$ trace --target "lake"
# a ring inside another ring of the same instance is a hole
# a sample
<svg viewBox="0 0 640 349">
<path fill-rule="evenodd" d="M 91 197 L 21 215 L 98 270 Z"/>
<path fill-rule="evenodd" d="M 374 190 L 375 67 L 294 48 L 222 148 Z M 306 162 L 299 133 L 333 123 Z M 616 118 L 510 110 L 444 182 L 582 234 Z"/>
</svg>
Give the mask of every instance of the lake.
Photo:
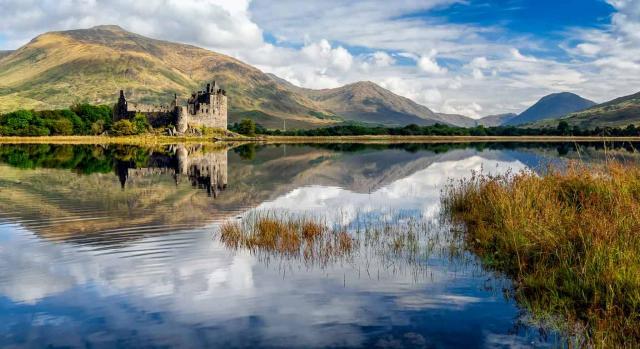
<svg viewBox="0 0 640 349">
<path fill-rule="evenodd" d="M 636 161 L 633 144 L 574 144 L 481 143 L 475 144 L 373 144 L 244 145 L 235 147 L 182 145 L 143 148 L 130 146 L 0 145 L 0 346 L 5 347 L 393 347 L 464 347 L 468 348 L 521 347 L 555 347 L 566 342 L 563 335 L 541 327 L 509 297 L 510 281 L 482 268 L 477 259 L 461 247 L 451 228 L 441 221 L 440 192 L 450 181 L 467 177 L 475 171 L 495 174 L 528 169 L 543 171 L 549 163 L 560 167 L 569 160 L 600 162 L 612 157 Z M 338 227 L 362 242 L 346 256 L 316 260 L 257 249 L 232 248 L 221 241 L 219 225 L 227 221 L 241 221 L 259 213 L 320 216 L 331 226 Z M 394 227 L 419 230 L 410 251 L 393 249 L 383 234 Z M 375 238 L 359 233 L 374 231 L 366 227 L 385 227 Z"/>
</svg>

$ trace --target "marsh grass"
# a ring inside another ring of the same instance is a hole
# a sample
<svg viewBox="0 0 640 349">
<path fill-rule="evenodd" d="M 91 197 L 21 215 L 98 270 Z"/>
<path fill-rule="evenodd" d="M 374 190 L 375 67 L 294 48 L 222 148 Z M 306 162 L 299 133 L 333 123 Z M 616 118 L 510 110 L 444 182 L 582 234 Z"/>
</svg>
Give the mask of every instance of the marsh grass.
<svg viewBox="0 0 640 349">
<path fill-rule="evenodd" d="M 260 212 L 248 216 L 239 221 L 226 221 L 221 225 L 219 235 L 220 241 L 227 247 L 235 250 L 240 249 L 246 249 L 256 253 L 279 256 L 288 259 L 303 259 L 306 263 L 325 265 L 332 261 L 348 257 L 354 249 L 354 242 L 350 235 L 344 230 L 329 227 L 324 220 L 310 216 L 298 216 L 290 214 L 283 214 L 279 215 L 273 212 Z"/>
<path fill-rule="evenodd" d="M 465 245 L 480 257 L 484 265 L 507 275 L 515 281 L 515 297 L 536 319 L 551 322 L 579 338 L 577 345 L 601 347 L 635 347 L 640 345 L 640 167 L 613 162 L 599 167 L 573 163 L 560 170 L 550 168 L 542 175 L 527 171 L 496 176 L 475 173 L 471 178 L 451 183 L 443 192 L 442 200 L 444 212 L 454 225 L 463 226 Z"/>
<path fill-rule="evenodd" d="M 323 268 L 335 263 L 348 263 L 359 269 L 364 265 L 365 273 L 370 273 L 369 267 L 399 273 L 409 270 L 416 279 L 424 276 L 428 269 L 428 259 L 437 252 L 438 258 L 450 255 L 454 242 L 446 239 L 447 234 L 429 221 L 396 212 L 390 214 L 393 218 L 384 219 L 359 213 L 349 219 L 342 217 L 331 217 L 309 214 L 295 214 L 290 212 L 258 211 L 237 220 L 228 220 L 219 227 L 218 238 L 228 248 L 234 250 L 245 249 L 265 260 L 275 257 L 287 260 L 299 260 L 310 266 L 319 266 Z"/>
</svg>

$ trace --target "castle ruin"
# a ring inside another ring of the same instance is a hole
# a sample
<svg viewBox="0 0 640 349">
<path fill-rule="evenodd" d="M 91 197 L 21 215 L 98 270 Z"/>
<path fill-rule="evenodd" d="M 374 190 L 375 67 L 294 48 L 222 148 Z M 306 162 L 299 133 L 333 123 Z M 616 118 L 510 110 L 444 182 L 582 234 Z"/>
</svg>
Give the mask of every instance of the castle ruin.
<svg viewBox="0 0 640 349">
<path fill-rule="evenodd" d="M 145 115 L 151 126 L 156 127 L 166 127 L 170 125 L 174 125 L 177 133 L 184 133 L 188 130 L 198 128 L 203 126 L 225 130 L 227 129 L 227 100 L 226 91 L 220 88 L 214 80 L 213 84 L 207 84 L 205 90 L 194 92 L 187 101 L 187 106 L 180 105 L 177 95 L 174 95 L 174 99 L 170 106 L 162 105 L 146 105 L 128 102 L 122 89 L 117 103 L 114 109 L 114 122 L 125 119 L 131 119 L 138 113 Z"/>
</svg>

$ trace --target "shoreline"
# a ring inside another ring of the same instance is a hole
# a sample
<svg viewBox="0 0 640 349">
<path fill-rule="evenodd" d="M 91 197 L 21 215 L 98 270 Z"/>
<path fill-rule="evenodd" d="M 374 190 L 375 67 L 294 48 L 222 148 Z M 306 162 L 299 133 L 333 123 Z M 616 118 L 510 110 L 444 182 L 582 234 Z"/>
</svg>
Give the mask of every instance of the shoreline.
<svg viewBox="0 0 640 349">
<path fill-rule="evenodd" d="M 5 137 L 0 137 L 0 144 L 115 144 L 138 145 L 164 145 L 182 143 L 190 144 L 239 143 L 286 144 L 321 143 L 368 143 L 372 144 L 381 143 L 471 143 L 494 142 L 510 142 L 514 143 L 535 142 L 545 143 L 554 142 L 562 143 L 573 142 L 587 143 L 604 142 L 640 142 L 640 137 L 601 137 L 587 136 L 583 137 L 563 136 L 388 136 L 333 136 L 329 137 L 301 136 L 268 136 L 246 137 L 185 137 L 163 136 L 130 136 L 120 137 L 98 136 L 62 136 L 20 137 L 13 136 Z"/>
</svg>

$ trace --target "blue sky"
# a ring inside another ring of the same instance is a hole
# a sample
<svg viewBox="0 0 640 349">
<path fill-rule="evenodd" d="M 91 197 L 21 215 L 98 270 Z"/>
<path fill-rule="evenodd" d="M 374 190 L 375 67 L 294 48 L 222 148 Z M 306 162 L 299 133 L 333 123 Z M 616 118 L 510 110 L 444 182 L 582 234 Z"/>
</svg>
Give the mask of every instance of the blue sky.
<svg viewBox="0 0 640 349">
<path fill-rule="evenodd" d="M 298 85 L 311 88 L 330 88 L 362 80 L 369 80 L 437 111 L 477 117 L 504 112 L 520 112 L 546 94 L 567 90 L 599 102 L 640 91 L 640 0 L 396 0 L 392 2 L 385 0 L 352 1 L 348 0 L 212 0 L 150 1 L 140 4 L 122 0 L 69 0 L 64 2 L 9 0 L 0 0 L 0 49 L 15 49 L 42 32 L 89 27 L 100 24 L 116 24 L 134 32 L 151 37 L 193 44 L 233 56 Z"/>
</svg>

